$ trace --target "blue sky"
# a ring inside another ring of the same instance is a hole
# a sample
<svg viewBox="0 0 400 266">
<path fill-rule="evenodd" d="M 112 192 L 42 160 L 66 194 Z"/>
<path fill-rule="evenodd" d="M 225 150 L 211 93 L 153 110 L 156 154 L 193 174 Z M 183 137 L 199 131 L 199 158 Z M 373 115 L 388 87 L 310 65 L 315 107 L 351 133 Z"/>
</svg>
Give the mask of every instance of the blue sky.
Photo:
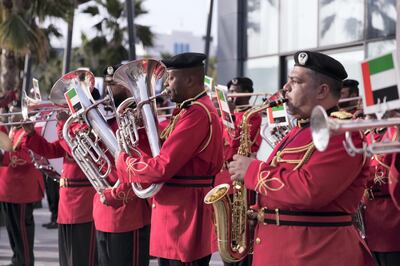
<svg viewBox="0 0 400 266">
<path fill-rule="evenodd" d="M 150 26 L 154 33 L 168 33 L 174 30 L 180 30 L 193 32 L 195 35 L 202 36 L 206 34 L 206 26 L 209 9 L 209 0 L 144 0 L 144 6 L 149 12 L 149 13 L 138 18 L 137 23 Z M 90 36 L 94 34 L 94 31 L 90 28 L 100 20 L 90 16 L 79 13 L 86 6 L 80 6 L 75 14 L 73 41 L 73 46 L 79 46 L 81 33 L 82 31 Z M 65 37 L 67 32 L 67 27 L 65 23 L 61 21 L 51 21 L 56 25 Z M 215 18 L 217 2 L 214 0 L 214 12 L 213 31 L 214 39 L 216 39 L 216 23 Z M 54 40 L 51 43 L 56 46 L 64 46 L 64 39 Z"/>
</svg>

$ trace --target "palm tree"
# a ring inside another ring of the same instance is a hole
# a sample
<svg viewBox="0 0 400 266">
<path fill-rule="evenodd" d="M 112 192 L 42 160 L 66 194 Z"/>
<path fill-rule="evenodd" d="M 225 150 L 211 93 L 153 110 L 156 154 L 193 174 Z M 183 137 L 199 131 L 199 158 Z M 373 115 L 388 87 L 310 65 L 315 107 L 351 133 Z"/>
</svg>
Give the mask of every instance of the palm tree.
<svg viewBox="0 0 400 266">
<path fill-rule="evenodd" d="M 90 40 L 84 33 L 81 37 L 82 41 L 82 46 L 75 50 L 75 57 L 79 60 L 74 62 L 76 67 L 82 66 L 86 66 L 90 67 L 95 75 L 103 76 L 103 69 L 109 65 L 114 65 L 128 59 L 127 40 L 127 32 L 125 3 L 119 0 L 95 0 L 96 5 L 88 6 L 83 12 L 94 16 L 101 15 L 105 11 L 100 21 L 92 26 L 97 31 L 97 36 Z M 135 27 L 137 37 L 144 46 L 148 47 L 153 45 L 153 34 L 148 26 L 145 26 L 136 24 Z M 135 3 L 135 16 L 137 17 L 148 12 L 142 8 L 143 1 L 136 0 Z"/>
<path fill-rule="evenodd" d="M 38 62 L 45 62 L 49 54 L 49 37 L 48 33 L 55 33 L 54 27 L 50 26 L 51 31 L 46 31 L 37 25 L 49 17 L 65 18 L 66 11 L 74 7 L 70 0 L 2 0 L 0 3 L 0 38 L 1 58 L 0 63 L 0 93 L 12 90 L 20 90 L 20 85 L 19 74 L 22 70 L 21 64 L 18 64 L 25 55 L 33 55 Z"/>
</svg>

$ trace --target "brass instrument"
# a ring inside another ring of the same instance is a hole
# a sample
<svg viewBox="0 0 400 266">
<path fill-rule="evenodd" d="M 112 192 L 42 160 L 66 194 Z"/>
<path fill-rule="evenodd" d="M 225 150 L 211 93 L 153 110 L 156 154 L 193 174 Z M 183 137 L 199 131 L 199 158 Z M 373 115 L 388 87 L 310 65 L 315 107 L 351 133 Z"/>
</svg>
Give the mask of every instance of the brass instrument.
<svg viewBox="0 0 400 266">
<path fill-rule="evenodd" d="M 247 196 L 247 192 L 243 181 L 233 181 L 233 197 L 232 202 L 228 196 L 229 184 L 222 184 L 214 188 L 208 192 L 204 199 L 205 204 L 213 204 L 215 216 L 215 222 L 218 239 L 218 245 L 221 256 L 226 262 L 236 262 L 242 260 L 252 249 L 252 242 L 251 238 L 253 237 L 251 229 L 249 225 L 248 217 L 251 213 L 248 208 Z M 279 99 L 260 106 L 255 107 L 246 111 L 244 115 L 240 126 L 241 130 L 240 141 L 240 145 L 237 154 L 244 156 L 250 156 L 251 152 L 251 142 L 249 128 L 249 121 L 252 116 L 265 110 L 268 108 L 280 105 L 287 101 L 287 99 Z"/>
<path fill-rule="evenodd" d="M 330 136 L 333 134 L 338 134 L 345 133 L 345 138 L 344 145 L 349 155 L 353 156 L 356 154 L 365 154 L 369 156 L 376 154 L 396 153 L 400 152 L 400 142 L 396 141 L 391 143 L 375 143 L 369 144 L 363 143 L 363 147 L 359 148 L 356 148 L 351 138 L 351 132 L 375 128 L 387 127 L 400 125 L 400 118 L 394 118 L 370 120 L 337 120 L 328 117 L 324 109 L 320 106 L 316 106 L 313 110 L 311 116 L 311 122 L 310 120 L 313 141 L 317 150 L 323 151 L 328 147 Z"/>
<path fill-rule="evenodd" d="M 161 142 L 160 142 L 155 98 L 160 96 L 169 94 L 168 90 L 162 90 L 163 85 L 166 74 L 166 68 L 161 62 L 151 59 L 143 59 L 129 62 L 116 70 L 113 76 L 113 81 L 124 86 L 130 90 L 133 96 L 123 101 L 118 107 L 116 111 L 116 115 L 119 126 L 116 135 L 125 152 L 130 153 L 130 149 L 138 144 L 139 138 L 138 130 L 141 128 L 145 129 L 150 148 L 153 156 L 157 156 L 160 152 Z M 139 183 L 132 183 L 133 192 L 140 198 L 146 198 L 154 196 L 161 188 L 163 184 L 153 184 L 144 189 Z M 161 94 L 156 95 L 155 92 L 157 85 L 161 89 Z"/>
<path fill-rule="evenodd" d="M 97 107 L 100 104 L 105 103 L 109 100 L 108 98 L 95 102 L 91 96 L 90 91 L 93 89 L 91 81 L 92 72 L 84 70 L 78 70 L 64 75 L 59 81 L 59 86 L 65 91 L 72 87 L 75 89 L 80 101 L 83 111 L 71 115 L 64 124 L 63 131 L 63 137 L 71 149 L 72 156 L 85 174 L 98 193 L 102 194 L 104 189 L 112 187 L 106 179 L 112 169 L 113 165 L 107 155 L 108 151 L 112 156 L 116 156 L 119 152 L 119 147 L 113 132 L 100 112 Z M 74 122 L 87 124 L 88 128 L 78 130 L 73 136 L 70 131 L 71 126 Z M 118 182 L 113 186 L 118 186 Z"/>
</svg>

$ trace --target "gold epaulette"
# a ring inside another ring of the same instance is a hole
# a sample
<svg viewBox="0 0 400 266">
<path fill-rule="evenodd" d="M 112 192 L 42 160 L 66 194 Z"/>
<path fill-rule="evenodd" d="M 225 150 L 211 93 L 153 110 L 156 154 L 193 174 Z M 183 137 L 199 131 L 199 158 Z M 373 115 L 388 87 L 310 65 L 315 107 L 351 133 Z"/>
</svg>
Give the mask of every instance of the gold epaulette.
<svg viewBox="0 0 400 266">
<path fill-rule="evenodd" d="M 340 111 L 332 112 L 330 115 L 330 117 L 332 117 L 342 120 L 350 119 L 354 116 L 350 113 L 342 110 Z"/>
</svg>

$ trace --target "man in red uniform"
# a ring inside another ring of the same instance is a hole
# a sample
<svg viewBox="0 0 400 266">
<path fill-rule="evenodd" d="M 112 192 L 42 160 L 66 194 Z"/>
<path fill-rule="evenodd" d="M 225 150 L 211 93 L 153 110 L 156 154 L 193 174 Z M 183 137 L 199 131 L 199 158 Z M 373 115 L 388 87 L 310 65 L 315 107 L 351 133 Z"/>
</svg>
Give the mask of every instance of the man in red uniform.
<svg viewBox="0 0 400 266">
<path fill-rule="evenodd" d="M 347 79 L 343 81 L 343 86 L 340 93 L 340 100 L 344 99 L 358 97 L 359 95 L 359 87 L 358 89 L 359 82 L 355 80 L 351 79 Z M 339 106 L 340 109 L 353 114 L 357 111 L 359 110 L 359 104 L 358 100 L 355 100 L 351 101 L 345 101 L 340 103 Z"/>
<path fill-rule="evenodd" d="M 250 108 L 249 103 L 251 96 L 247 96 L 245 97 L 235 97 L 231 103 L 231 106 L 234 111 L 233 118 L 235 125 L 235 129 L 230 129 L 226 127 L 223 127 L 224 151 L 224 166 L 220 173 L 216 175 L 215 185 L 226 183 L 232 183 L 227 168 L 228 163 L 232 160 L 232 158 L 237 152 L 240 145 L 240 135 L 241 131 L 240 127 L 244 113 Z M 258 113 L 250 119 L 249 129 L 251 142 L 252 142 L 251 151 L 252 153 L 256 153 L 260 147 L 261 141 L 260 129 L 261 125 L 261 117 Z M 228 82 L 227 86 L 230 93 L 253 93 L 253 84 L 250 78 L 244 77 L 237 77 Z"/>
<path fill-rule="evenodd" d="M 400 153 L 396 153 L 398 154 L 392 154 L 392 161 L 390 166 L 389 179 L 389 192 L 392 199 L 397 209 L 400 209 L 400 181 L 399 183 L 400 175 Z"/>
<path fill-rule="evenodd" d="M 240 143 L 241 125 L 243 117 L 246 111 L 250 109 L 249 103 L 251 96 L 244 96 L 240 97 L 233 97 L 230 103 L 230 107 L 233 111 L 233 119 L 235 126 L 234 130 L 223 126 L 224 154 L 224 165 L 220 172 L 216 175 L 215 182 L 215 186 L 225 183 L 232 184 L 228 170 L 228 165 L 231 160 L 232 162 L 233 155 L 237 154 Z M 252 144 L 251 147 L 251 152 L 255 154 L 259 149 L 261 142 L 260 128 L 261 126 L 261 117 L 259 113 L 250 118 L 249 125 L 250 139 Z M 253 84 L 252 80 L 246 77 L 236 77 L 228 82 L 227 86 L 229 93 L 253 93 Z M 224 265 L 251 265 L 251 257 L 247 256 L 239 262 L 235 263 L 230 263 L 224 262 Z M 253 193 L 248 193 L 249 197 L 249 202 L 251 202 L 254 195 Z"/>
<path fill-rule="evenodd" d="M 367 178 L 367 168 L 363 166 L 364 162 L 362 154 L 350 158 L 342 144 L 344 138 L 343 134 L 333 136 L 326 150 L 322 153 L 316 150 L 313 143 L 308 120 L 314 107 L 320 105 L 333 117 L 336 111 L 343 79 L 348 76 L 342 64 L 325 54 L 307 51 L 299 51 L 294 55 L 295 65 L 284 88 L 284 92 L 288 100 L 287 108 L 289 113 L 298 119 L 298 123 L 275 148 L 266 162 L 256 160 L 238 155 L 234 155 L 234 161 L 230 163 L 229 170 L 234 180 L 244 180 L 246 187 L 258 192 L 259 222 L 255 232 L 253 265 L 305 265 L 309 266 L 332 265 L 354 265 L 358 266 L 373 265 L 372 257 L 351 221 L 352 217 L 361 199 Z M 362 140 L 358 133 L 352 135 L 355 145 L 360 146 Z"/>
<path fill-rule="evenodd" d="M 368 246 L 373 253 L 374 258 L 376 259 L 377 265 L 384 266 L 391 266 L 400 265 L 400 234 L 400 210 L 397 209 L 389 194 L 388 178 L 390 169 L 390 164 L 392 160 L 392 154 L 386 154 L 382 155 L 376 154 L 370 158 L 370 178 L 364 199 L 365 204 L 364 221 L 366 232 L 366 239 Z M 393 127 L 388 128 L 374 129 L 366 136 L 369 144 L 374 142 L 391 143 L 397 141 L 397 128 Z"/>
<path fill-rule="evenodd" d="M 151 210 L 150 206 L 147 200 L 138 198 L 132 190 L 131 183 L 119 184 L 119 187 L 107 188 L 103 193 L 104 198 L 97 192 L 93 200 L 93 216 L 96 229 L 96 238 L 98 253 L 98 260 L 99 266 L 119 265 L 146 266 L 149 264 L 149 238 Z M 117 84 L 110 84 L 113 94 L 115 104 L 117 108 L 122 101 L 131 96 L 128 89 L 121 85 Z M 139 145 L 147 154 L 151 154 L 149 146 L 145 135 L 140 135 Z M 118 179 L 116 170 L 113 166 L 111 173 L 107 178 L 110 184 L 114 184 Z M 114 132 L 117 130 L 118 126 L 115 119 L 110 119 L 108 123 Z M 110 82 L 107 75 L 105 83 Z M 120 66 L 114 66 L 114 71 Z M 114 163 L 114 158 L 109 159 Z"/>
<path fill-rule="evenodd" d="M 152 158 L 144 154 L 131 156 L 121 153 L 116 163 L 117 168 L 120 172 L 119 176 L 121 183 L 134 182 L 153 184 L 165 182 L 162 189 L 153 197 L 150 242 L 150 255 L 158 257 L 160 265 L 184 265 L 188 262 L 192 265 L 208 265 L 212 253 L 217 250 L 214 235 L 211 206 L 206 206 L 203 202 L 204 197 L 213 185 L 214 177 L 222 167 L 223 159 L 222 132 L 217 112 L 208 96 L 204 90 L 204 63 L 205 55 L 197 53 L 182 53 L 162 62 L 167 66 L 169 76 L 164 84 L 170 92 L 172 100 L 178 104 L 170 123 L 160 136 L 164 139 L 159 155 Z"/>
<path fill-rule="evenodd" d="M 23 143 L 27 140 L 27 135 L 23 129 L 20 127 L 12 127 L 9 135 L 13 145 L 13 151 L 5 151 L 0 169 L 0 204 L 5 216 L 5 223 L 13 255 L 11 261 L 12 265 L 34 265 L 34 257 L 33 253 L 34 239 L 34 230 L 35 226 L 33 214 L 33 204 L 41 200 L 44 195 L 44 181 L 41 173 L 34 166 L 30 152 L 27 148 L 23 147 Z M 16 122 L 22 120 L 21 115 L 14 115 L 10 121 Z"/>
<path fill-rule="evenodd" d="M 58 227 L 59 261 L 61 266 L 86 265 L 97 265 L 96 246 L 95 231 L 92 214 L 93 208 L 93 197 L 96 192 L 85 175 L 70 154 L 70 148 L 62 136 L 62 131 L 64 123 L 68 116 L 66 113 L 60 112 L 58 116 L 59 121 L 57 125 L 57 129 L 59 140 L 51 143 L 35 132 L 32 127 L 24 127 L 29 135 L 26 145 L 36 153 L 48 159 L 64 157 L 62 173 L 60 180 L 59 201 L 58 216 L 57 221 L 59 225 Z M 73 125 L 70 130 L 80 130 L 80 125 Z"/>
</svg>

